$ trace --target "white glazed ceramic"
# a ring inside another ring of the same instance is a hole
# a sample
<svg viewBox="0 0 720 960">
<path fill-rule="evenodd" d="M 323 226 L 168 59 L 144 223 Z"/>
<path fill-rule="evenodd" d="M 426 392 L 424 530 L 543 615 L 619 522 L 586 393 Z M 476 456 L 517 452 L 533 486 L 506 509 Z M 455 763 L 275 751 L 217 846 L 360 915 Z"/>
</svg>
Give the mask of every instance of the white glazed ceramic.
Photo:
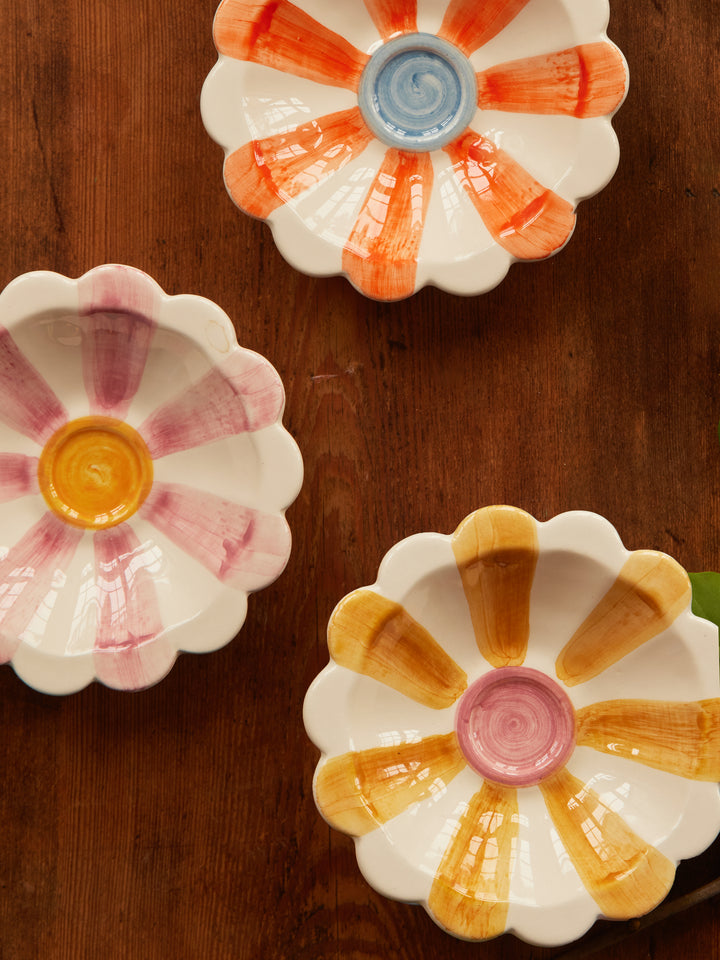
<svg viewBox="0 0 720 960">
<path fill-rule="evenodd" d="M 359 867 L 370 884 L 385 896 L 422 904 L 442 927 L 460 938 L 483 940 L 507 931 L 538 945 L 557 945 L 580 937 L 599 916 L 624 920 L 648 912 L 669 893 L 678 861 L 702 853 L 720 831 L 720 693 L 717 627 L 691 614 L 688 575 L 673 559 L 654 551 L 627 552 L 612 525 L 596 514 L 572 511 L 541 523 L 514 507 L 487 507 L 468 517 L 451 536 L 430 533 L 413 536 L 394 546 L 381 563 L 376 584 L 345 596 L 333 613 L 327 634 L 332 659 L 308 690 L 303 714 L 308 734 L 322 754 L 314 780 L 315 801 L 329 824 L 355 837 Z"/>
<path fill-rule="evenodd" d="M 301 488 L 302 462 L 295 443 L 281 424 L 285 393 L 277 373 L 263 357 L 239 346 L 230 320 L 218 306 L 200 296 L 169 296 L 142 271 L 119 265 L 105 265 L 73 280 L 50 272 L 27 273 L 13 281 L 0 293 L 0 655 L 27 683 L 44 692 L 60 694 L 78 690 L 96 678 L 113 687 L 137 690 L 164 677 L 179 651 L 203 652 L 218 649 L 236 635 L 246 616 L 248 594 L 267 585 L 284 570 L 290 551 L 290 532 L 283 513 Z"/>
<path fill-rule="evenodd" d="M 312 275 L 344 274 L 365 295 L 382 300 L 400 300 L 429 283 L 458 294 L 479 294 L 499 284 L 513 261 L 542 259 L 558 251 L 573 234 L 577 201 L 603 189 L 615 171 L 619 153 L 610 118 L 625 97 L 629 75 L 622 55 L 607 37 L 608 0 L 394 0 L 337 3 L 327 0 L 222 0 L 215 17 L 214 40 L 220 56 L 204 85 L 200 107 L 207 131 L 225 150 L 224 177 L 228 191 L 241 210 L 268 222 L 281 252 L 295 268 Z"/>
</svg>

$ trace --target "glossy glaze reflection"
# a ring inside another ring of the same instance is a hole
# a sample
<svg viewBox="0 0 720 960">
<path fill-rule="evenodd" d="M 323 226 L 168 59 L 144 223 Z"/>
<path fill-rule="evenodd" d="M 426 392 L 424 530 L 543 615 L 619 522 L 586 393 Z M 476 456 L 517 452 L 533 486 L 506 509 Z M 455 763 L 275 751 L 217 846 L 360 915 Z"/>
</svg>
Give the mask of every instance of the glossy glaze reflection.
<svg viewBox="0 0 720 960">
<path fill-rule="evenodd" d="M 561 770 L 539 785 L 554 825 L 573 864 L 588 891 L 607 918 L 625 920 L 647 913 L 656 906 L 668 893 L 675 877 L 675 864 L 634 832 L 623 819 L 601 800 L 596 791 L 589 788 L 566 770 Z"/>
<path fill-rule="evenodd" d="M 486 781 L 478 792 L 471 798 L 445 851 L 431 888 L 428 905 L 438 922 L 451 931 L 469 939 L 489 939 L 505 931 L 508 915 L 510 882 L 518 834 L 519 817 L 516 789 Z"/>
<path fill-rule="evenodd" d="M 412 804 L 443 791 L 454 776 L 464 768 L 465 762 L 454 733 L 424 739 L 413 744 L 403 744 L 352 752 L 332 759 L 319 770 L 315 788 L 326 817 L 333 826 L 346 832 L 361 835 L 392 819 Z"/>
<path fill-rule="evenodd" d="M 720 700 L 712 699 L 693 702 L 653 701 L 638 699 L 626 699 L 596 703 L 579 710 L 577 716 L 577 743 L 610 754 L 618 756 L 684 777 L 716 783 L 720 782 Z"/>
</svg>

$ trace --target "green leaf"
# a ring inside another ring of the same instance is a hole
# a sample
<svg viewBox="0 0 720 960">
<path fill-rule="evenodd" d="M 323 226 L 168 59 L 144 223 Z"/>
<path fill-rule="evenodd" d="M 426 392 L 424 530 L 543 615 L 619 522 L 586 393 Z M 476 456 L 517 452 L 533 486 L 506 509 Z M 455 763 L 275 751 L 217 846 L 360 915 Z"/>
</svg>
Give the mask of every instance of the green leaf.
<svg viewBox="0 0 720 960">
<path fill-rule="evenodd" d="M 720 628 L 720 573 L 710 571 L 710 572 L 689 573 L 692 589 L 692 612 L 696 615 L 710 621 Z"/>
</svg>

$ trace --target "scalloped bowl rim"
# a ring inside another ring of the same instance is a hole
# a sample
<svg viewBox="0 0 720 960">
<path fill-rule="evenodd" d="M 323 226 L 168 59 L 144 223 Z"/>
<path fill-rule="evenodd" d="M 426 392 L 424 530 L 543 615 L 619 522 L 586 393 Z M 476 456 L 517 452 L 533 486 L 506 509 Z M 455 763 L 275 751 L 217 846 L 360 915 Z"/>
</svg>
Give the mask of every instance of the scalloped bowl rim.
<svg viewBox="0 0 720 960">
<path fill-rule="evenodd" d="M 578 121 L 581 159 L 576 159 L 563 176 L 562 183 L 550 186 L 576 209 L 580 202 L 598 194 L 607 186 L 617 171 L 620 157 L 619 141 L 611 122 L 627 97 L 629 88 L 629 68 L 624 54 L 607 35 L 610 12 L 609 0 L 594 0 L 582 10 L 573 7 L 572 0 L 557 0 L 573 19 L 584 17 L 592 35 L 581 42 L 602 41 L 614 47 L 624 66 L 626 81 L 622 99 L 605 115 Z M 427 286 L 435 287 L 449 294 L 471 297 L 487 293 L 502 282 L 513 263 L 534 263 L 551 258 L 564 249 L 574 233 L 574 226 L 565 241 L 547 256 L 535 259 L 516 257 L 494 241 L 485 247 L 449 261 L 430 257 L 418 257 L 418 278 L 412 293 L 383 298 L 381 302 L 406 299 Z M 342 276 L 364 297 L 374 298 L 360 288 L 337 261 L 337 243 L 309 229 L 291 201 L 283 204 L 265 217 L 259 217 L 244 209 L 224 183 L 232 201 L 243 214 L 266 224 L 281 255 L 293 268 L 306 275 L 319 278 Z M 240 111 L 235 100 L 245 71 L 270 70 L 257 64 L 238 60 L 219 51 L 216 61 L 203 82 L 200 99 L 200 112 L 206 132 L 223 149 L 225 158 L 253 137 L 240 118 Z M 511 114 L 514 123 L 522 115 Z M 244 128 L 246 132 L 240 136 L 239 128 Z M 221 3 L 214 14 L 217 18 Z M 569 178 L 573 186 L 564 183 Z"/>
</svg>

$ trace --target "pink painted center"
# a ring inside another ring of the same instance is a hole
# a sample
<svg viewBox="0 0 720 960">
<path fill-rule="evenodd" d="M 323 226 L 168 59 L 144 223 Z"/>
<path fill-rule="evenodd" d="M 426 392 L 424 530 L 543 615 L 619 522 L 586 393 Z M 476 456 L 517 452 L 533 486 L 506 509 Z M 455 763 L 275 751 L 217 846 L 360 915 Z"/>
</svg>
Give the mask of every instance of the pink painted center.
<svg viewBox="0 0 720 960">
<path fill-rule="evenodd" d="M 564 691 L 546 675 L 536 670 L 523 667 L 503 667 L 491 671 L 479 679 L 466 690 L 459 704 L 456 719 L 456 730 L 461 748 L 469 764 L 485 778 L 504 785 L 527 786 L 537 784 L 566 763 L 575 745 L 575 716 L 573 706 Z"/>
</svg>

